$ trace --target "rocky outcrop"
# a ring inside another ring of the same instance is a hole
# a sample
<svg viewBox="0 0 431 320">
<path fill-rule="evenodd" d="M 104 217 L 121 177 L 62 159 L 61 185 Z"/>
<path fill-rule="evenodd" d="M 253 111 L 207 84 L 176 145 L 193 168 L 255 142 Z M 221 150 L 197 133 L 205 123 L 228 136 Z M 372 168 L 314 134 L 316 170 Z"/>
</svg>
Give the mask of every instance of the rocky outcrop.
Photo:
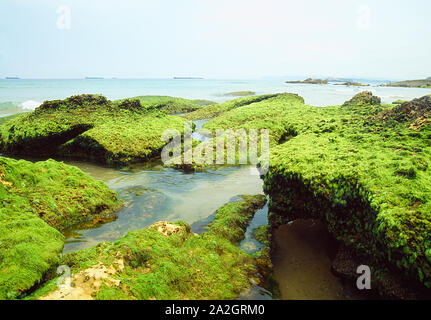
<svg viewBox="0 0 431 320">
<path fill-rule="evenodd" d="M 351 99 L 343 104 L 343 106 L 348 107 L 362 106 L 369 105 L 380 105 L 381 101 L 380 97 L 374 96 L 372 92 L 370 91 L 364 91 L 356 95 Z"/>
<path fill-rule="evenodd" d="M 284 83 L 293 84 L 328 84 L 328 82 L 327 80 L 317 79 L 308 78 L 302 81 L 298 80 L 299 81 L 287 81 Z"/>
<path fill-rule="evenodd" d="M 406 121 L 423 119 L 427 118 L 431 118 L 431 95 L 427 95 L 420 98 L 414 99 L 410 101 L 404 102 L 395 107 L 388 112 L 383 115 L 388 118 L 392 118 L 398 121 Z"/>
<path fill-rule="evenodd" d="M 101 182 L 95 180 L 77 168 L 52 160 L 34 163 L 22 160 L 16 160 L 0 157 L 0 299 L 13 299 L 40 282 L 50 269 L 58 265 L 64 242 L 64 238 L 60 231 L 77 223 L 106 217 L 122 205 L 116 194 Z"/>
<path fill-rule="evenodd" d="M 99 95 L 79 95 L 62 100 L 46 101 L 33 112 L 20 116 L 9 121 L 0 127 L 0 149 L 6 154 L 34 157 L 63 157 L 90 161 L 117 166 L 144 161 L 156 156 L 167 142 L 161 139 L 162 133 L 167 129 L 177 129 L 180 133 L 184 131 L 184 118 L 168 115 L 165 110 L 176 111 L 176 101 L 165 97 L 142 97 L 135 99 L 128 99 L 112 102 Z M 181 99 L 181 111 L 184 103 Z"/>
</svg>

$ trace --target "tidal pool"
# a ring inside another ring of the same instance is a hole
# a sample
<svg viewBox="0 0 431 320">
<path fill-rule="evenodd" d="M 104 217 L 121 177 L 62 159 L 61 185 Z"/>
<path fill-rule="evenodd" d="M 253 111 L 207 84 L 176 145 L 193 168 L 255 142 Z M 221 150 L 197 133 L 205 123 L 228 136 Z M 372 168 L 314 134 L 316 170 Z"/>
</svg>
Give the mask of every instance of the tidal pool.
<svg viewBox="0 0 431 320">
<path fill-rule="evenodd" d="M 89 229 L 85 229 L 85 224 L 76 226 L 64 232 L 67 239 L 64 248 L 64 253 L 89 247 L 104 241 L 113 241 L 133 230 L 140 229 L 162 220 L 177 221 L 181 220 L 191 224 L 204 220 L 213 214 L 216 210 L 235 196 L 243 194 L 262 194 L 262 180 L 254 172 L 251 166 L 243 166 L 227 167 L 196 173 L 189 174 L 169 168 L 164 168 L 160 162 L 154 162 L 150 164 L 132 166 L 125 170 L 120 170 L 102 167 L 88 163 L 67 161 L 67 163 L 78 167 L 95 178 L 104 181 L 109 187 L 118 192 L 120 198 L 126 202 L 126 206 L 117 213 L 118 218 L 114 221 Z"/>
<path fill-rule="evenodd" d="M 324 224 L 318 221 L 312 220 L 298 220 L 289 224 L 281 226 L 274 231 L 274 239 L 276 248 L 272 255 L 274 277 L 278 283 L 281 295 L 281 299 L 288 300 L 338 300 L 367 299 L 366 293 L 362 292 L 348 284 L 344 284 L 342 280 L 331 273 L 331 260 L 334 256 L 336 252 L 336 244 L 329 234 Z"/>
</svg>

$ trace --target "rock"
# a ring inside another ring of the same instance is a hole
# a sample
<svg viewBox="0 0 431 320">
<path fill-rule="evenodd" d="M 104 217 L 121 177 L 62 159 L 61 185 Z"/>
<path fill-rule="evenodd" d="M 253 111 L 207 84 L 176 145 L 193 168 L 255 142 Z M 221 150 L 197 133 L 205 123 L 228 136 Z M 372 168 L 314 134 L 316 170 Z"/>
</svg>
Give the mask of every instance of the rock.
<svg viewBox="0 0 431 320">
<path fill-rule="evenodd" d="M 34 163 L 22 160 L 16 160 L 0 157 L 0 214 L 0 299 L 14 299 L 40 282 L 59 262 L 59 256 L 64 246 L 64 236 L 59 232 L 72 225 L 84 221 L 88 223 L 98 222 L 108 217 L 113 211 L 120 207 L 121 203 L 116 194 L 100 181 L 95 180 L 77 168 L 52 160 Z"/>
<path fill-rule="evenodd" d="M 167 115 L 170 111 L 175 112 L 183 109 L 185 103 L 178 99 L 166 97 L 140 97 L 133 99 L 126 99 L 112 102 L 99 95 L 85 95 L 73 96 L 64 100 L 46 101 L 33 112 L 11 119 L 0 127 L 0 150 L 4 153 L 24 156 L 53 157 L 71 158 L 90 161 L 117 166 L 146 161 L 158 155 L 167 142 L 160 138 L 163 132 L 168 129 L 184 130 L 185 120 L 181 118 Z M 191 103 L 193 110 L 200 107 Z"/>
<path fill-rule="evenodd" d="M 159 221 L 161 222 L 157 222 L 151 225 L 149 228 L 153 228 L 157 230 L 157 232 L 158 232 L 166 236 L 170 236 L 174 234 L 178 234 L 182 232 L 183 230 L 184 229 L 180 226 L 164 221 Z"/>
<path fill-rule="evenodd" d="M 327 84 L 328 82 L 327 80 L 317 79 L 308 78 L 303 81 L 286 81 L 286 83 L 291 84 Z"/>
<path fill-rule="evenodd" d="M 371 91 L 364 91 L 354 96 L 351 100 L 347 101 L 342 105 L 345 106 L 356 106 L 375 105 L 380 105 L 382 100 L 378 97 L 373 95 Z"/>
<path fill-rule="evenodd" d="M 412 101 L 405 102 L 398 106 L 392 109 L 392 113 L 395 117 L 395 119 L 399 121 L 416 119 L 425 118 L 430 118 L 431 114 L 431 95 L 427 95 L 420 98 L 411 100 Z"/>
</svg>

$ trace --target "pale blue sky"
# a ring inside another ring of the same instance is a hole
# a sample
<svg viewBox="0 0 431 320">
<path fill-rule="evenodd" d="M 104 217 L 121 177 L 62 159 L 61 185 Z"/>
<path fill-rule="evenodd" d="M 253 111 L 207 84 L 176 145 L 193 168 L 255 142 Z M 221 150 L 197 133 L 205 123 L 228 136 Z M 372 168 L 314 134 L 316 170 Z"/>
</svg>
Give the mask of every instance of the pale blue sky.
<svg viewBox="0 0 431 320">
<path fill-rule="evenodd" d="M 123 77 L 140 77 L 202 76 L 209 78 L 257 78 L 265 76 L 290 76 L 294 75 L 348 77 L 365 77 L 389 79 L 420 78 L 431 76 L 431 18 L 431 0 L 361 0 L 303 0 L 299 1 L 279 0 L 116 0 L 0 0 L 0 77 L 13 76 L 36 78 L 78 78 L 86 76 Z M 58 29 L 57 24 L 60 14 L 56 13 L 60 5 L 67 5 L 71 11 L 70 29 Z"/>
</svg>

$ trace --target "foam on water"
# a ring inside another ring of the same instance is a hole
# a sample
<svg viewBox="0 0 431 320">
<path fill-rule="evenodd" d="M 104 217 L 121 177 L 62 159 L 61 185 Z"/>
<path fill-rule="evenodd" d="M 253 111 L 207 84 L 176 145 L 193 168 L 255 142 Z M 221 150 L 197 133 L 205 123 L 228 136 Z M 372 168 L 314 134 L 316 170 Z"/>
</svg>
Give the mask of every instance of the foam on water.
<svg viewBox="0 0 431 320">
<path fill-rule="evenodd" d="M 41 105 L 41 103 L 33 100 L 29 100 L 20 104 L 21 107 L 25 110 L 32 111 L 34 110 Z"/>
</svg>

